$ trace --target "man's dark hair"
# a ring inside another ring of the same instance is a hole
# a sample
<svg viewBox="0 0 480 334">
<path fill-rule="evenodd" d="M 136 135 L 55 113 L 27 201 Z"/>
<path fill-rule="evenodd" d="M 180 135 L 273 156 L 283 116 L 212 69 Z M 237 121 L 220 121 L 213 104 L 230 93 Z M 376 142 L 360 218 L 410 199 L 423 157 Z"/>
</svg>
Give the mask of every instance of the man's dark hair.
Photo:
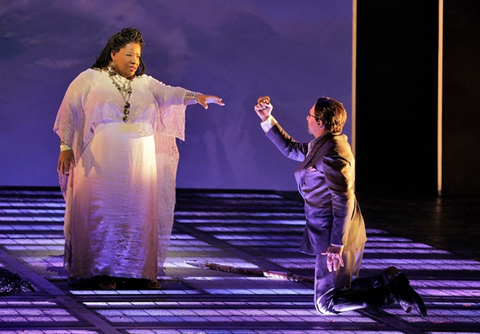
<svg viewBox="0 0 480 334">
<path fill-rule="evenodd" d="M 331 132 L 341 132 L 345 123 L 347 119 L 347 114 L 343 104 L 336 100 L 326 97 L 322 97 L 317 100 L 315 107 L 315 115 L 317 120 L 321 120 L 324 124 L 325 128 Z"/>
</svg>

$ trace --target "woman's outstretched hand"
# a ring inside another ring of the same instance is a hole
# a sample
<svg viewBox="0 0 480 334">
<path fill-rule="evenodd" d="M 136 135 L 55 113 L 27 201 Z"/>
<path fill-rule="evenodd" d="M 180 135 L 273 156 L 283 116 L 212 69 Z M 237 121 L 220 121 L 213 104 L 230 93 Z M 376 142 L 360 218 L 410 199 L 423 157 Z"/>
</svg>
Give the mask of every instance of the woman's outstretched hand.
<svg viewBox="0 0 480 334">
<path fill-rule="evenodd" d="M 226 104 L 222 102 L 222 98 L 216 97 L 218 96 L 199 94 L 198 96 L 197 94 L 197 99 L 198 103 L 204 107 L 206 109 L 208 109 L 208 104 L 214 103 L 220 105 L 220 106 L 224 106 Z"/>
</svg>

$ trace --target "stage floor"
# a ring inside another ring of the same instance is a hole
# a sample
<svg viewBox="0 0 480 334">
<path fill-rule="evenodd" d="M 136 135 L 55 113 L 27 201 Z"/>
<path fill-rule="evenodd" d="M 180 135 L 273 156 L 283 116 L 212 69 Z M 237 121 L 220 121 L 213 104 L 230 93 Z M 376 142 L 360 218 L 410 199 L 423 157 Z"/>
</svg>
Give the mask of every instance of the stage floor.
<svg viewBox="0 0 480 334">
<path fill-rule="evenodd" d="M 318 315 L 314 309 L 312 283 L 314 258 L 298 252 L 304 223 L 303 204 L 294 192 L 231 190 L 178 190 L 175 223 L 161 290 L 89 290 L 71 289 L 66 282 L 66 273 L 63 267 L 63 225 L 64 201 L 56 188 L 5 188 L 0 188 L 0 266 L 31 282 L 36 291 L 19 293 L 0 297 L 0 334 L 27 333 L 128 333 L 132 334 L 177 333 L 361 333 L 365 334 L 380 333 L 480 333 L 480 239 L 478 219 L 480 211 L 480 198 L 402 198 L 359 196 L 367 226 L 368 240 L 361 274 L 367 276 L 393 265 L 404 271 L 410 279 L 412 285 L 424 299 L 429 313 L 426 318 L 414 313 L 407 314 L 397 305 L 376 309 L 368 309 L 331 316 Z M 259 269 L 280 272 L 279 277 L 205 269 L 192 265 L 191 260 L 236 268 Z M 282 277 L 282 273 L 294 273 L 306 281 L 290 281 Z"/>
</svg>

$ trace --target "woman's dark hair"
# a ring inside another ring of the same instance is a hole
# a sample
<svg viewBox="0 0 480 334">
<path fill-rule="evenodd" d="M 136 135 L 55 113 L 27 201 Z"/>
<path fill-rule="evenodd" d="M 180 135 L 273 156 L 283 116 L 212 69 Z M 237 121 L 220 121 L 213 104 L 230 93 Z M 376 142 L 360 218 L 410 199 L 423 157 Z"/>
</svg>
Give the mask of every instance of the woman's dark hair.
<svg viewBox="0 0 480 334">
<path fill-rule="evenodd" d="M 128 44 L 133 43 L 139 44 L 143 51 L 144 42 L 142 34 L 139 30 L 132 28 L 123 28 L 120 32 L 110 37 L 104 48 L 94 63 L 91 68 L 103 68 L 108 67 L 111 61 L 111 52 L 113 51 L 117 52 Z M 136 76 L 140 76 L 144 74 L 146 70 L 146 67 L 142 57 L 140 55 L 139 65 L 135 74 Z"/>
<path fill-rule="evenodd" d="M 326 129 L 332 132 L 341 132 L 345 123 L 347 119 L 347 114 L 343 104 L 336 100 L 327 97 L 323 97 L 318 99 L 315 105 L 315 113 L 316 119 L 322 121 Z"/>
</svg>

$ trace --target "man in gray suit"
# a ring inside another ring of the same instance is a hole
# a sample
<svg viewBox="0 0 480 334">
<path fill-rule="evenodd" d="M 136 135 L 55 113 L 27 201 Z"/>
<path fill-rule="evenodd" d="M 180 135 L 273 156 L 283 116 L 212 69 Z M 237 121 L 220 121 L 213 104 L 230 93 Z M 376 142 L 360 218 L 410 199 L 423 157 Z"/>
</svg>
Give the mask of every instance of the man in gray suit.
<svg viewBox="0 0 480 334">
<path fill-rule="evenodd" d="M 301 248 L 302 252 L 316 256 L 315 267 L 314 300 L 317 310 L 323 314 L 333 314 L 367 307 L 388 305 L 398 301 L 406 312 L 410 312 L 412 308 L 424 316 L 428 313 L 422 299 L 411 287 L 405 275 L 392 265 L 376 277 L 358 278 L 365 244 L 367 239 L 364 221 L 354 191 L 355 171 L 355 160 L 346 136 L 341 133 L 347 118 L 346 111 L 341 103 L 333 99 L 323 97 L 318 99 L 307 115 L 308 131 L 315 138 L 308 143 L 297 142 L 285 132 L 271 114 L 273 108 L 269 97 L 260 97 L 254 109 L 262 121 L 261 125 L 267 136 L 286 157 L 302 162 L 295 172 L 298 189 L 303 198 L 306 221 Z"/>
</svg>

